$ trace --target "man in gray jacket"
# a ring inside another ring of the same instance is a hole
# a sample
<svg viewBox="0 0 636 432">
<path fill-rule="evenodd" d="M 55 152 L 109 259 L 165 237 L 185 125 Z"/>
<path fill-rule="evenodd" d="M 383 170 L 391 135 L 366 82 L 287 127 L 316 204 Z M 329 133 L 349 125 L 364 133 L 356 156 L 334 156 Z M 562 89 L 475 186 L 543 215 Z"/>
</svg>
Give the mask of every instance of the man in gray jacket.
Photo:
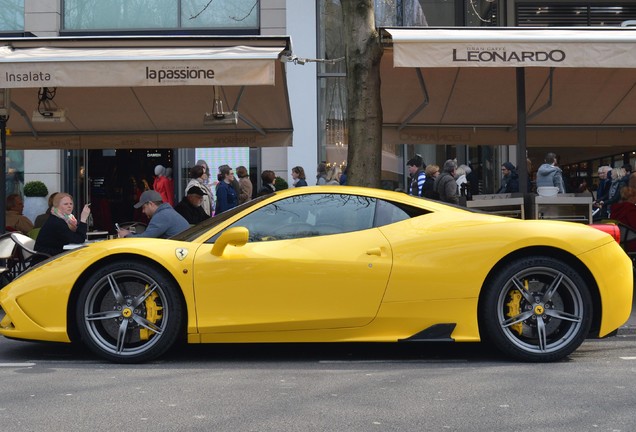
<svg viewBox="0 0 636 432">
<path fill-rule="evenodd" d="M 141 194 L 139 202 L 133 206 L 136 208 L 141 208 L 143 213 L 150 219 L 149 225 L 142 234 L 133 234 L 130 230 L 122 229 L 118 229 L 118 237 L 136 237 L 167 238 L 177 234 L 189 228 L 190 226 L 186 219 L 174 210 L 170 204 L 163 202 L 161 196 L 157 191 L 151 190 L 147 190 Z"/>
<path fill-rule="evenodd" d="M 536 187 L 556 187 L 559 189 L 558 193 L 565 193 L 565 188 L 561 169 L 556 166 L 557 162 L 556 154 L 551 152 L 546 154 L 544 163 L 539 168 L 537 172 Z"/>
<path fill-rule="evenodd" d="M 435 178 L 434 189 L 439 195 L 441 201 L 454 204 L 458 204 L 459 200 L 457 188 L 457 184 L 455 178 L 455 173 L 457 166 L 456 162 L 453 160 L 447 160 L 443 166 L 440 175 Z"/>
</svg>

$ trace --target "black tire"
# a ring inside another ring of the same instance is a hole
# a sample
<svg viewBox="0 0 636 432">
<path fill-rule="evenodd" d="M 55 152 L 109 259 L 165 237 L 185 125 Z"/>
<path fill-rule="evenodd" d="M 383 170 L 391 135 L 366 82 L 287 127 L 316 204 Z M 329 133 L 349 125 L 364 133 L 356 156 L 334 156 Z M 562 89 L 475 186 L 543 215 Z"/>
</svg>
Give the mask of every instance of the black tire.
<svg viewBox="0 0 636 432">
<path fill-rule="evenodd" d="M 107 264 L 87 280 L 80 292 L 76 308 L 77 325 L 83 342 L 88 348 L 104 359 L 119 363 L 136 363 L 150 361 L 160 356 L 173 346 L 182 331 L 184 319 L 184 306 L 175 283 L 151 265 L 134 261 Z"/>
<path fill-rule="evenodd" d="M 479 320 L 482 339 L 491 343 L 504 354 L 519 360 L 533 362 L 549 362 L 559 360 L 569 355 L 582 344 L 588 333 L 592 322 L 592 302 L 588 285 L 571 266 L 557 259 L 539 256 L 533 256 L 525 258 L 518 259 L 506 265 L 487 285 L 480 303 Z"/>
</svg>

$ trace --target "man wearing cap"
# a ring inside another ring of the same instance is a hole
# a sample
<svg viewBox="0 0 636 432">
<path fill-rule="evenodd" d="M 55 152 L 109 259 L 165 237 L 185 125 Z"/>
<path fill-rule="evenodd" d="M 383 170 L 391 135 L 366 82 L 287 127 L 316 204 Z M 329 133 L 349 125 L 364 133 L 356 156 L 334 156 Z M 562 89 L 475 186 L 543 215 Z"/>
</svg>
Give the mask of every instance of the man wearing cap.
<svg viewBox="0 0 636 432">
<path fill-rule="evenodd" d="M 206 194 L 199 186 L 193 186 L 188 189 L 187 194 L 175 207 L 175 211 L 185 218 L 190 224 L 196 224 L 210 218 L 210 217 L 204 210 L 202 206 L 203 199 Z"/>
<path fill-rule="evenodd" d="M 122 229 L 118 229 L 118 237 L 135 237 L 158 238 L 167 238 L 182 232 L 190 226 L 187 220 L 173 209 L 168 203 L 164 203 L 160 194 L 154 190 L 147 190 L 142 193 L 139 201 L 133 208 L 141 208 L 143 213 L 150 219 L 149 225 L 143 233 L 137 234 L 133 234 L 130 230 Z"/>
</svg>

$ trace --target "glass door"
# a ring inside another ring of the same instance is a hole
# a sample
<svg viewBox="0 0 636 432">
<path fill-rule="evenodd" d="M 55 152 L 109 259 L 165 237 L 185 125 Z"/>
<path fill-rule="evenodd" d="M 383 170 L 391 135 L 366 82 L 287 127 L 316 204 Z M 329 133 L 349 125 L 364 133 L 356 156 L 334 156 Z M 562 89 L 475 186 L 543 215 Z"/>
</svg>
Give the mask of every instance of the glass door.
<svg viewBox="0 0 636 432">
<path fill-rule="evenodd" d="M 63 191 L 72 195 L 74 203 L 74 213 L 77 217 L 88 200 L 89 195 L 88 191 L 89 186 L 86 181 L 86 172 L 87 150 L 62 150 L 63 154 L 64 167 L 63 172 Z"/>
</svg>

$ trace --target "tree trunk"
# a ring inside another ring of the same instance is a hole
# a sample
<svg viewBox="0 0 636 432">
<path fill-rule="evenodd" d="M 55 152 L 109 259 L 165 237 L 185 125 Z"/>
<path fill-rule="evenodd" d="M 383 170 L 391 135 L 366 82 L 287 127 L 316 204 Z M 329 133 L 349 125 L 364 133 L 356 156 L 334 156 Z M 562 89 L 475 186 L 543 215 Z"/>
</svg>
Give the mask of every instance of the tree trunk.
<svg viewBox="0 0 636 432">
<path fill-rule="evenodd" d="M 341 0 L 344 25 L 345 58 L 347 73 L 347 109 L 348 143 L 347 170 L 347 184 L 368 187 L 380 187 L 381 175 L 382 145 L 382 111 L 380 93 L 380 62 L 383 51 L 379 34 L 375 27 L 374 0 Z"/>
</svg>

